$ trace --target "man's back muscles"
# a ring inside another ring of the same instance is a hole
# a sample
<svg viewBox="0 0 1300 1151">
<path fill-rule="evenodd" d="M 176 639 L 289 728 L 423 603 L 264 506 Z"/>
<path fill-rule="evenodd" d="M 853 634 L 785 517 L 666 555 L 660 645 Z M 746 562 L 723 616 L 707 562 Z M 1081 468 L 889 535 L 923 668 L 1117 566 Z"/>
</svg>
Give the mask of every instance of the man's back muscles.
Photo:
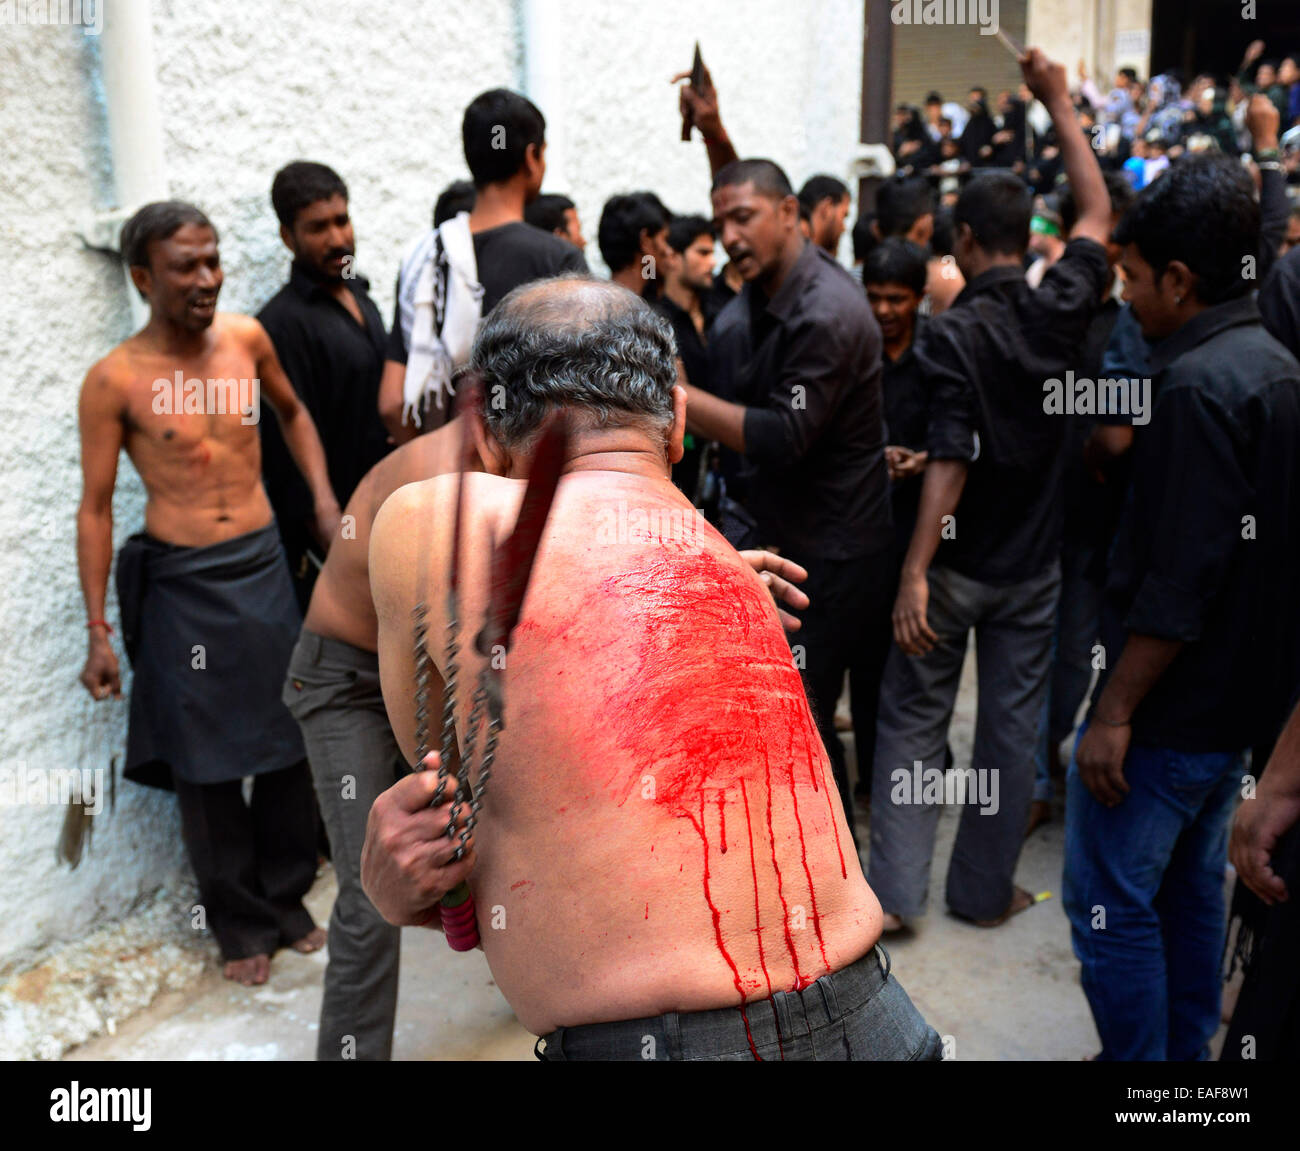
<svg viewBox="0 0 1300 1151">
<path fill-rule="evenodd" d="M 470 879 L 479 908 L 499 908 L 504 928 L 485 932 L 484 947 L 499 984 L 525 1025 L 541 1033 L 555 1026 L 723 1006 L 802 986 L 866 953 L 878 935 L 879 909 L 862 877 L 819 739 L 771 601 L 757 576 L 669 485 L 598 471 L 563 478 L 505 667 L 506 723 L 476 839 L 479 861 Z M 445 572 L 448 509 L 456 482 L 449 477 L 397 493 L 377 520 L 371 560 L 387 704 L 400 738 L 411 742 L 410 610 L 421 586 L 412 569 Z M 498 540 L 514 521 L 522 482 L 474 475 L 461 579 L 463 636 L 473 635 L 483 617 L 487 558 L 480 542 L 490 529 Z M 431 635 L 442 635 L 442 588 L 427 587 Z M 418 560 L 418 523 L 434 516 L 432 559 Z M 472 683 L 477 668 L 462 643 L 460 678 Z"/>
</svg>

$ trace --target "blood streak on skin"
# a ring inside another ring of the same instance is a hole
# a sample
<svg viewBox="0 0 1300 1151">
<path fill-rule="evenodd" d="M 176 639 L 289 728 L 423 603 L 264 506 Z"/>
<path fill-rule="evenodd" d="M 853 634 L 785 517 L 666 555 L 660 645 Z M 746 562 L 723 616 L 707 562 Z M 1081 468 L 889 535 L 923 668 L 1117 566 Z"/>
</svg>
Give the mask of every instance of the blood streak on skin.
<svg viewBox="0 0 1300 1151">
<path fill-rule="evenodd" d="M 810 731 L 816 731 L 811 726 L 810 715 L 805 712 L 803 716 L 799 716 L 797 707 L 791 706 L 792 718 L 797 722 L 801 721 L 804 737 L 804 751 L 808 758 L 810 773 L 813 779 L 814 791 L 818 790 L 814 768 L 817 762 L 816 747 L 820 746 L 820 736 L 816 744 L 810 744 Z M 825 767 L 822 763 L 823 783 L 827 783 L 825 793 L 830 823 L 833 833 L 841 868 L 842 878 L 847 878 L 847 870 L 838 832 L 830 786 L 824 778 Z M 791 755 L 794 750 L 792 740 Z"/>
<path fill-rule="evenodd" d="M 754 887 L 755 929 L 760 965 L 763 971 L 769 1000 L 773 993 L 771 978 L 765 960 L 765 955 L 761 930 L 759 890 L 750 811 L 744 779 L 740 780 L 745 813 L 751 860 L 751 871 Z M 782 1061 L 785 1061 L 783 1044 L 778 1029 L 778 1045 Z"/>
<path fill-rule="evenodd" d="M 734 982 L 740 998 L 740 1008 L 748 1042 L 755 1060 L 762 1061 L 756 1050 L 745 1008 L 745 994 L 738 968 L 726 947 L 721 930 L 721 917 L 720 912 L 713 902 L 709 885 L 710 875 L 708 840 L 704 830 L 705 799 L 701 794 L 700 801 L 700 820 L 698 824 L 690 813 L 684 813 L 700 835 L 704 851 L 704 867 L 703 878 L 704 894 L 712 915 L 718 949 L 732 972 Z"/>
<path fill-rule="evenodd" d="M 797 985 L 799 989 L 807 985 L 800 971 L 798 959 L 790 929 L 788 905 L 784 895 L 782 874 L 776 856 L 776 849 L 772 818 L 771 785 L 770 766 L 765 749 L 764 753 L 767 800 L 767 823 L 769 840 L 771 845 L 772 863 L 776 875 L 778 896 L 782 905 L 783 913 L 782 919 L 785 938 L 787 946 L 795 972 Z"/>
<path fill-rule="evenodd" d="M 773 991 L 770 976 L 766 964 L 761 929 L 759 892 L 753 841 L 752 824 L 750 820 L 750 812 L 744 780 L 741 779 L 741 788 L 746 818 L 751 859 L 751 870 L 754 888 L 755 926 L 760 964 L 762 968 L 770 997 Z"/>
<path fill-rule="evenodd" d="M 815 890 L 807 860 L 806 846 L 803 829 L 792 777 L 790 778 L 790 790 L 795 820 L 797 826 L 801 852 L 802 865 L 808 883 L 813 923 L 826 973 L 830 973 L 830 967 L 821 930 Z"/>
<path fill-rule="evenodd" d="M 723 855 L 727 853 L 725 817 L 725 791 L 720 791 L 718 795 L 720 822 L 720 840 L 721 838 L 720 849 Z"/>
<path fill-rule="evenodd" d="M 739 970 L 728 953 L 709 885 L 709 846 L 704 825 L 705 799 L 717 793 L 721 828 L 718 846 L 725 851 L 725 793 L 748 783 L 759 784 L 755 774 L 759 756 L 764 762 L 767 830 L 785 941 L 800 989 L 814 981 L 801 970 L 789 920 L 787 879 L 781 872 L 775 839 L 773 789 L 796 800 L 806 766 L 813 792 L 825 794 L 843 878 L 848 878 L 828 776 L 817 768 L 821 745 L 815 734 L 802 685 L 766 590 L 737 564 L 707 550 L 696 554 L 647 555 L 639 568 L 608 577 L 599 587 L 610 615 L 637 637 L 634 660 L 625 663 L 624 685 L 609 692 L 609 707 L 623 718 L 615 739 L 627 754 L 602 782 L 622 806 L 636 793 L 645 772 L 655 780 L 654 803 L 672 816 L 690 819 L 704 843 L 706 900 L 713 912 L 718 946 L 740 991 Z M 795 819 L 805 876 L 811 881 L 802 815 L 795 809 Z M 827 958 L 815 893 L 810 900 L 822 957 Z M 757 892 L 757 865 L 751 844 L 751 867 Z"/>
</svg>

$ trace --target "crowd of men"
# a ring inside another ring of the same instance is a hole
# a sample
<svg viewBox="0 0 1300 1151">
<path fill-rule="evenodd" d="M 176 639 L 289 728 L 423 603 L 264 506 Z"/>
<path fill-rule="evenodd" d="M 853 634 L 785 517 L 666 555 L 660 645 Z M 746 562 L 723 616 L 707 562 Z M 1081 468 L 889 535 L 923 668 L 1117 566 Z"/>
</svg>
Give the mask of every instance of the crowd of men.
<svg viewBox="0 0 1300 1151">
<path fill-rule="evenodd" d="M 650 190 L 609 198 L 595 232 L 608 283 L 590 277 L 574 200 L 545 192 L 545 119 L 528 99 L 500 88 L 477 96 L 463 115 L 466 179 L 438 195 L 431 226 L 402 253 L 387 327 L 359 273 L 346 182 L 326 165 L 298 160 L 275 174 L 270 199 L 292 262 L 288 281 L 254 319 L 216 312 L 222 279 L 216 227 L 189 203 L 148 204 L 123 229 L 122 251 L 152 319 L 88 372 L 80 402 L 84 480 L 77 543 L 91 645 L 81 680 L 98 700 L 122 691 L 106 610 L 117 455 L 125 448 L 149 494 L 144 527 L 119 552 L 116 575 L 123 641 L 134 670 L 126 776 L 177 791 L 186 845 L 229 979 L 261 984 L 279 946 L 315 951 L 327 941 L 304 907 L 324 829 L 337 878 L 318 1046 L 320 1059 L 390 1057 L 403 923 L 440 926 L 440 899 L 462 882 L 520 926 L 480 934 L 498 983 L 546 1058 L 938 1058 L 939 1041 L 893 978 L 879 939 L 924 917 L 941 803 L 964 803 L 944 890 L 951 913 L 992 930 L 1035 903 L 1014 881 L 1023 840 L 1054 813 L 1053 786 L 1065 777 L 1065 905 L 1104 1059 L 1203 1059 L 1220 1020 L 1229 826 L 1246 983 L 1222 1057 L 1276 1058 L 1297 1034 L 1297 934 L 1285 884 L 1298 882 L 1300 570 L 1300 251 L 1290 253 L 1283 133 L 1300 112 L 1295 61 L 1234 81 L 1227 112 L 1212 77 L 1188 90 L 1122 72 L 1107 99 L 1034 50 L 1021 60 L 1026 85 L 992 116 L 981 88 L 963 111 L 932 94 L 924 112 L 899 108 L 898 167 L 852 230 L 854 272 L 838 261 L 853 195 L 839 178 L 814 174 L 797 192 L 777 162 L 738 157 L 706 72 L 679 89 L 683 119 L 703 136 L 712 178 L 707 211 L 674 213 Z M 445 629 L 446 564 L 459 562 L 463 619 L 485 612 L 491 538 L 512 521 L 546 415 L 565 410 L 575 430 L 524 619 L 494 784 L 467 854 L 455 851 L 456 808 L 417 759 L 416 677 L 437 694 L 451 670 L 433 643 L 424 670 L 410 636 L 416 607 Z M 700 514 L 693 544 L 637 537 L 596 555 L 590 532 L 613 501 Z M 980 693 L 972 762 L 956 770 L 947 735 L 972 634 Z M 213 384 L 257 381 L 276 418 L 213 402 Z M 646 846 L 682 866 L 642 884 L 621 878 Z M 749 858 L 732 876 L 726 808 L 749 823 Z M 638 806 L 627 798 L 643 770 L 659 773 L 658 799 Z M 815 932 L 795 938 L 789 908 L 806 895 Z M 468 380 L 502 401 L 456 413 Z M 719 912 L 752 909 L 753 927 L 730 939 Z M 465 491 L 466 543 L 448 527 Z M 840 731 L 853 733 L 856 786 Z"/>
</svg>

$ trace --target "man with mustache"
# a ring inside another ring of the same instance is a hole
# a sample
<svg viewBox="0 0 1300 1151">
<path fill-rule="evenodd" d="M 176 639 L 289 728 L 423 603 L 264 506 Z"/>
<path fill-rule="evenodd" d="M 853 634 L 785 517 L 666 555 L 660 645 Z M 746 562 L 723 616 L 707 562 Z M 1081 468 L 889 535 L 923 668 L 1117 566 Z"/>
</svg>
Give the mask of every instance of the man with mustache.
<svg viewBox="0 0 1300 1151">
<path fill-rule="evenodd" d="M 719 314 L 710 353 L 721 387 L 717 396 L 687 384 L 687 430 L 743 455 L 750 468 L 744 502 L 757 521 L 760 545 L 775 548 L 807 569 L 810 610 L 803 615 L 796 657 L 846 814 L 853 812 L 844 751 L 834 729 L 834 710 L 850 661 L 880 648 L 869 664 L 879 665 L 887 648 L 892 536 L 889 484 L 881 409 L 881 335 L 860 283 L 799 231 L 799 203 L 782 168 L 766 158 L 728 163 L 714 177 L 712 196 L 715 229 L 732 263 L 745 280 L 744 291 Z"/>
<path fill-rule="evenodd" d="M 282 240 L 293 256 L 289 280 L 258 315 L 292 384 L 311 415 L 324 447 L 331 485 L 344 506 L 363 477 L 388 450 L 388 437 L 376 409 L 387 340 L 383 319 L 368 293 L 368 281 L 356 273 L 354 234 L 347 187 L 338 174 L 324 164 L 297 161 L 277 172 L 270 192 Z M 312 500 L 275 421 L 261 423 L 264 483 L 276 517 L 300 609 L 306 613 L 321 560 L 312 536 Z"/>
<path fill-rule="evenodd" d="M 339 531 L 340 515 L 313 420 L 283 372 L 266 331 L 254 318 L 216 311 L 223 277 L 215 228 L 194 205 L 172 201 L 147 204 L 123 227 L 121 247 L 135 286 L 150 306 L 149 323 L 90 368 L 79 401 L 83 493 L 77 516 L 77 551 L 90 646 L 80 680 L 96 701 L 121 697 L 121 680 L 104 607 L 113 553 L 113 498 L 120 453 L 125 449 L 147 491 L 143 531 L 126 540 L 117 556 L 116 580 L 124 645 L 134 667 L 125 775 L 136 782 L 177 791 L 184 841 L 199 884 L 200 913 L 220 943 L 227 978 L 249 985 L 267 981 L 270 956 L 282 945 L 309 953 L 326 942 L 301 901 L 314 880 L 316 815 L 301 737 L 279 696 L 300 619 L 262 479 L 256 427 L 263 397 L 275 411 L 287 446 L 310 488 L 316 539 L 323 552 Z M 241 782 L 253 776 L 251 803 L 244 803 Z"/>
</svg>

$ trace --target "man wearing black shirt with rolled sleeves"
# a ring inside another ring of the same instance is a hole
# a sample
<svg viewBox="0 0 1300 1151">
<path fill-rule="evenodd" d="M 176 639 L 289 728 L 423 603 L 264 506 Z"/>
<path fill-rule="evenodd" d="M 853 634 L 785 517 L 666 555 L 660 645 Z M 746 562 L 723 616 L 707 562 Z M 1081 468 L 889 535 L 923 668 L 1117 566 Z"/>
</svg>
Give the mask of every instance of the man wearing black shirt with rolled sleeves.
<svg viewBox="0 0 1300 1151">
<path fill-rule="evenodd" d="M 1294 592 L 1300 581 L 1300 363 L 1264 329 L 1244 271 L 1259 250 L 1260 212 L 1250 177 L 1231 159 L 1214 153 L 1184 158 L 1141 195 L 1115 234 L 1124 248 L 1125 296 L 1151 345 L 1154 410 L 1135 438 L 1132 480 L 1111 554 L 1101 622 L 1105 666 L 1067 776 L 1065 905 L 1105 1060 L 1193 1060 L 1206 1058 L 1221 1015 L 1219 966 L 1225 939 L 1224 875 L 1229 820 L 1243 786 L 1244 750 L 1275 739 L 1300 687 L 1300 612 Z"/>
<path fill-rule="evenodd" d="M 267 303 L 258 315 L 293 386 L 309 410 L 320 435 L 332 486 L 340 505 L 344 507 L 361 479 L 388 451 L 387 437 L 376 408 L 386 337 L 382 319 L 368 292 L 368 281 L 354 272 L 355 246 L 346 185 L 334 170 L 322 164 L 299 161 L 284 167 L 273 180 L 271 199 L 281 227 L 281 238 L 294 256 L 288 283 Z M 312 497 L 288 451 L 276 420 L 260 423 L 264 481 L 278 524 L 300 609 L 305 614 L 321 561 L 314 556 Z"/>
<path fill-rule="evenodd" d="M 955 208 L 957 262 L 967 284 L 951 308 L 932 321 L 917 354 L 930 394 L 926 470 L 915 527 L 903 565 L 894 613 L 895 647 L 890 651 L 879 704 L 869 875 L 891 929 L 924 912 L 939 808 L 926 781 L 943 775 L 945 742 L 971 628 L 978 639 L 979 713 L 966 802 L 948 871 L 946 897 L 953 913 L 991 927 L 1033 902 L 1013 881 L 1032 795 L 1036 733 L 1050 671 L 1051 647 L 1060 578 L 1064 417 L 1048 414 L 1044 399 L 1047 382 L 1073 366 L 1106 282 L 1110 203 L 1102 174 L 1074 115 L 1064 69 L 1034 49 L 1021 62 L 1026 82 L 1052 115 L 1080 214 L 1065 253 L 1035 291 L 1025 283 L 1022 260 L 1029 238 L 1032 199 L 1023 182 L 1009 173 L 982 173 L 968 184 Z"/>
<path fill-rule="evenodd" d="M 745 337 L 732 342 L 738 362 L 730 365 L 728 401 L 688 385 L 687 428 L 744 455 L 753 466 L 745 501 L 758 523 L 760 540 L 809 570 L 804 588 L 811 602 L 795 640 L 803 655 L 802 678 L 834 770 L 845 812 L 852 812 L 843 748 L 834 732 L 833 715 L 846 668 L 864 644 L 873 618 L 888 611 L 891 529 L 881 410 L 881 338 L 860 283 L 799 233 L 799 206 L 783 170 L 769 160 L 733 161 L 716 174 L 712 195 L 715 224 L 727 253 L 746 281 L 742 294 L 719 315 L 719 328 L 736 312 L 748 321 L 736 327 Z"/>
</svg>

